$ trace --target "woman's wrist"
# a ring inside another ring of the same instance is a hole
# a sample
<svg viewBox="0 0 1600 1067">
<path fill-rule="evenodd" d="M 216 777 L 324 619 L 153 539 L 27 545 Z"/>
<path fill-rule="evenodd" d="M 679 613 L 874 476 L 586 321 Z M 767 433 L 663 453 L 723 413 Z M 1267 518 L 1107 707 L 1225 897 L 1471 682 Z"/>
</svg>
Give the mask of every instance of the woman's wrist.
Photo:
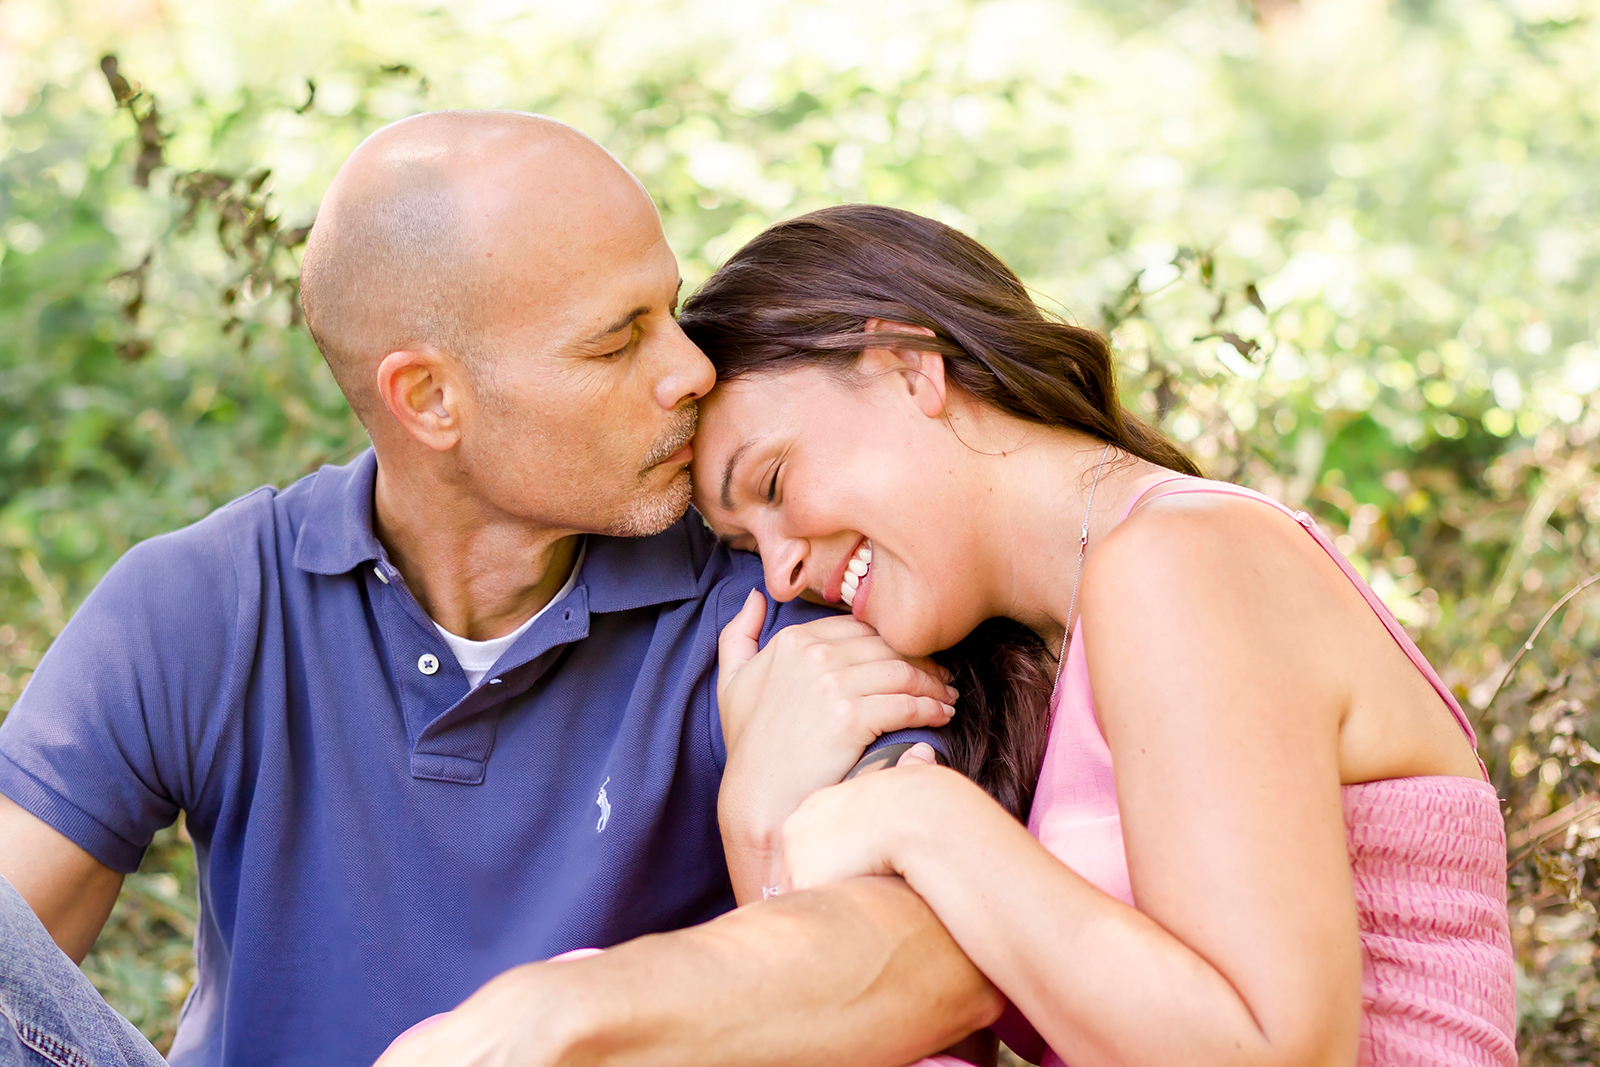
<svg viewBox="0 0 1600 1067">
<path fill-rule="evenodd" d="M 972 871 L 969 845 L 987 838 L 993 832 L 986 823 L 996 813 L 1009 822 L 1010 817 L 959 772 L 942 768 L 930 768 L 916 772 L 929 776 L 922 787 L 910 793 L 894 817 L 889 856 L 890 864 L 912 888 L 931 903 L 941 884 L 954 874 Z"/>
<path fill-rule="evenodd" d="M 726 861 L 736 900 L 740 905 L 763 899 L 766 894 L 764 890 L 776 885 L 781 867 L 782 843 L 782 821 L 763 817 L 724 795 L 719 801 L 719 825 Z"/>
</svg>

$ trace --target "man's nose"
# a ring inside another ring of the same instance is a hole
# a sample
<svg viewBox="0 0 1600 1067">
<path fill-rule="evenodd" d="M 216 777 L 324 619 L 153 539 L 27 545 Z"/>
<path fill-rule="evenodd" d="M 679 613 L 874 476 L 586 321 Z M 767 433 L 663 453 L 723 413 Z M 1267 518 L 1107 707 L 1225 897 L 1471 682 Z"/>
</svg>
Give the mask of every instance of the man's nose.
<svg viewBox="0 0 1600 1067">
<path fill-rule="evenodd" d="M 707 358 L 674 323 L 672 329 L 672 338 L 669 346 L 667 372 L 657 381 L 656 400 L 663 409 L 674 410 L 687 401 L 699 399 L 709 392 L 715 383 L 715 370 Z"/>
</svg>

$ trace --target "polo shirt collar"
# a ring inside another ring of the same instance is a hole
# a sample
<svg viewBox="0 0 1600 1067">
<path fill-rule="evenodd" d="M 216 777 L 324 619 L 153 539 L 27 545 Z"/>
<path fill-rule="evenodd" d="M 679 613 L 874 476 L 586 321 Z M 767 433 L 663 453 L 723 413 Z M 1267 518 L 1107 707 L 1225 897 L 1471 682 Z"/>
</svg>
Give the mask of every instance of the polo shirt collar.
<svg viewBox="0 0 1600 1067">
<path fill-rule="evenodd" d="M 690 520 L 681 519 L 663 532 L 649 537 L 632 538 L 591 535 L 578 584 L 587 588 L 588 608 L 591 613 L 619 612 L 693 598 L 698 595 L 698 564 L 688 525 Z"/>
<path fill-rule="evenodd" d="M 695 520 L 686 517 L 658 535 L 637 538 L 590 535 L 577 585 L 586 588 L 589 612 L 618 612 L 687 599 L 697 596 L 699 565 L 689 524 Z M 347 573 L 368 562 L 387 558 L 373 528 L 373 497 L 377 468 L 375 452 L 369 448 L 347 465 L 322 467 L 314 477 L 305 517 L 298 531 L 294 554 L 295 566 L 311 573 L 330 576 Z"/>
<path fill-rule="evenodd" d="M 374 532 L 373 499 L 377 468 L 375 452 L 370 448 L 345 465 L 321 467 L 312 479 L 310 497 L 304 518 L 297 532 L 293 559 L 296 566 L 308 572 L 328 576 L 345 574 L 369 561 L 386 559 L 386 555 Z"/>
</svg>

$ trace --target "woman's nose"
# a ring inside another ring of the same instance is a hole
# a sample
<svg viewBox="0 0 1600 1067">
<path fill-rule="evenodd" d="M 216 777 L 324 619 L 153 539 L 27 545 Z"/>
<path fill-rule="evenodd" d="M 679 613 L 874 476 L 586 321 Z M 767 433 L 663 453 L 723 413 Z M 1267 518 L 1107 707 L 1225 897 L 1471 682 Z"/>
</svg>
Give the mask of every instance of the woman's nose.
<svg viewBox="0 0 1600 1067">
<path fill-rule="evenodd" d="M 769 594 L 780 601 L 792 600 L 804 591 L 805 551 L 801 542 L 789 541 L 773 553 L 765 549 L 761 552 Z"/>
</svg>

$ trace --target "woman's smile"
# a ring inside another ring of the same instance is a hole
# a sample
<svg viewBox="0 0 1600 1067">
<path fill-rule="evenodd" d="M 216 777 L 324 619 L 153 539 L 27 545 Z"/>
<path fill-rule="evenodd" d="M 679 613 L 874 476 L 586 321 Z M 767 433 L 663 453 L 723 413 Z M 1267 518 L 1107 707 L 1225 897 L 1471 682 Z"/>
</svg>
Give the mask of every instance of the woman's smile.
<svg viewBox="0 0 1600 1067">
<path fill-rule="evenodd" d="M 845 605 L 853 608 L 857 600 L 864 600 L 864 585 L 872 563 L 872 550 L 870 540 L 863 538 L 860 545 L 847 561 L 841 580 L 840 597 Z"/>
<path fill-rule="evenodd" d="M 886 354 L 856 382 L 805 369 L 720 383 L 704 401 L 693 466 L 696 507 L 729 546 L 761 555 L 770 594 L 781 601 L 802 597 L 849 610 L 857 619 L 871 623 L 894 648 L 917 656 L 957 640 L 986 616 L 974 602 L 982 582 L 948 583 L 928 576 L 975 574 L 974 547 L 980 542 L 965 525 L 951 522 L 948 510 L 959 495 L 945 477 L 938 492 L 928 482 L 961 465 L 964 450 L 941 417 L 930 417 L 918 409 L 897 356 Z"/>
</svg>

